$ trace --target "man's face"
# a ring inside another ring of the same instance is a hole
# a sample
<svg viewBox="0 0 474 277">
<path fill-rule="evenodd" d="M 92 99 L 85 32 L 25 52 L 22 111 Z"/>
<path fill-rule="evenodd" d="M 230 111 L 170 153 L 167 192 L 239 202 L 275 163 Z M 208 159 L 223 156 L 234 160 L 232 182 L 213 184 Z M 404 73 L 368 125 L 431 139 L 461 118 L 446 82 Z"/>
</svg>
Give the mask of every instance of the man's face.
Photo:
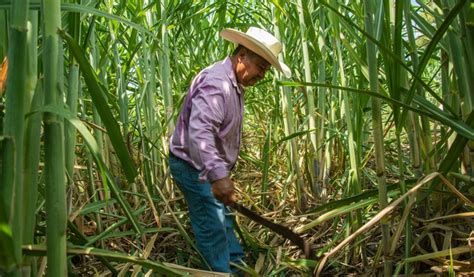
<svg viewBox="0 0 474 277">
<path fill-rule="evenodd" d="M 246 49 L 244 51 L 238 54 L 237 59 L 236 74 L 237 80 L 241 85 L 246 86 L 252 86 L 264 78 L 266 71 L 270 68 L 270 64 L 265 60 L 259 56 L 253 53 L 249 53 Z"/>
</svg>

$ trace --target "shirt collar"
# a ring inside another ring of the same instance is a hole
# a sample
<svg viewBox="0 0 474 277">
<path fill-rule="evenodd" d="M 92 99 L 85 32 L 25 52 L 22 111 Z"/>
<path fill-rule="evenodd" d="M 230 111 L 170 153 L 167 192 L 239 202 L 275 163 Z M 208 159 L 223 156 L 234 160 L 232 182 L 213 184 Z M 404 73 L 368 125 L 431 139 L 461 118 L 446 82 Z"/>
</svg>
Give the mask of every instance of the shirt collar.
<svg viewBox="0 0 474 277">
<path fill-rule="evenodd" d="M 240 85 L 237 81 L 235 73 L 233 69 L 232 62 L 230 57 L 227 57 L 223 62 L 225 71 L 232 84 L 237 90 L 238 93 L 240 94 L 245 91 L 244 90 L 243 86 Z"/>
</svg>

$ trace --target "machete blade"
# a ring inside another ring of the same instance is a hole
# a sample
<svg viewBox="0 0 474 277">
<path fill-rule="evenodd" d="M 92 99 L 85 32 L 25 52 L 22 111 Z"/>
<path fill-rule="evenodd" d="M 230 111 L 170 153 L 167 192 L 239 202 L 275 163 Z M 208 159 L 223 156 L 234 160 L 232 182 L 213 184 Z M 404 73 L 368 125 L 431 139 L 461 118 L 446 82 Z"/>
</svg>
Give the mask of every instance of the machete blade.
<svg viewBox="0 0 474 277">
<path fill-rule="evenodd" d="M 276 233 L 280 235 L 289 240 L 299 247 L 303 252 L 306 258 L 310 259 L 310 247 L 308 243 L 299 235 L 294 232 L 288 228 L 279 224 L 274 223 L 255 213 L 249 209 L 245 207 L 240 204 L 234 202 L 230 206 L 238 212 L 252 220 L 270 229 Z"/>
</svg>

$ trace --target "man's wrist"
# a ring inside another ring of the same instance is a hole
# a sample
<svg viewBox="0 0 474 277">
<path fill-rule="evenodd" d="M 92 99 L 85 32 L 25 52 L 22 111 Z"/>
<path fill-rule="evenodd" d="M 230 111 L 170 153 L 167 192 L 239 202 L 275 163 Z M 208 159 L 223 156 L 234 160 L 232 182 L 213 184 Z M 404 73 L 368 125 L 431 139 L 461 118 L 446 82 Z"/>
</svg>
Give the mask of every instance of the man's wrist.
<svg viewBox="0 0 474 277">
<path fill-rule="evenodd" d="M 212 183 L 219 180 L 226 178 L 228 178 L 229 174 L 228 170 L 224 167 L 220 166 L 221 167 L 217 167 L 210 170 L 207 175 L 207 179 Z"/>
</svg>

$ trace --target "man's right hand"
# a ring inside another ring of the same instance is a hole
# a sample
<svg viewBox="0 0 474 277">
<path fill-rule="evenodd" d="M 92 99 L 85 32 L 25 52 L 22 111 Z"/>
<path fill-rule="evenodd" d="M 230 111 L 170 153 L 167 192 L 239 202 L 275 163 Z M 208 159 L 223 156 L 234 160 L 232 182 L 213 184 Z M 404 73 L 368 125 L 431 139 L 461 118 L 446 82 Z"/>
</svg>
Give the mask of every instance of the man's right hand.
<svg viewBox="0 0 474 277">
<path fill-rule="evenodd" d="M 212 183 L 212 190 L 214 197 L 226 205 L 229 205 L 233 203 L 237 200 L 235 195 L 234 192 L 234 186 L 232 182 L 229 177 L 225 177 L 225 178 L 217 180 L 213 182 Z"/>
</svg>

